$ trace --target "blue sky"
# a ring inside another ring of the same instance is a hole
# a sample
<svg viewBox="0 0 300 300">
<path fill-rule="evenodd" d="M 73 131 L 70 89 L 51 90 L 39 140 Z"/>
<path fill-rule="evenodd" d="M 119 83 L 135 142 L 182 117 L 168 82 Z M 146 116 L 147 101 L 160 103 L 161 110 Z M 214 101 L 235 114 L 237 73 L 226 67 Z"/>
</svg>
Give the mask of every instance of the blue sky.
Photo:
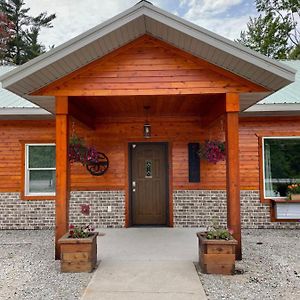
<svg viewBox="0 0 300 300">
<path fill-rule="evenodd" d="M 57 14 L 57 19 L 53 22 L 54 28 L 43 30 L 41 36 L 42 42 L 47 45 L 58 45 L 100 23 L 132 6 L 138 2 L 138 0 L 43 0 L 25 0 L 26 6 L 31 8 L 30 13 L 37 14 L 43 11 Z M 157 6 L 169 12 L 177 15 L 198 25 L 231 39 L 237 38 L 241 30 L 245 28 L 250 16 L 256 16 L 255 4 L 255 0 L 152 0 L 151 2 Z"/>
</svg>

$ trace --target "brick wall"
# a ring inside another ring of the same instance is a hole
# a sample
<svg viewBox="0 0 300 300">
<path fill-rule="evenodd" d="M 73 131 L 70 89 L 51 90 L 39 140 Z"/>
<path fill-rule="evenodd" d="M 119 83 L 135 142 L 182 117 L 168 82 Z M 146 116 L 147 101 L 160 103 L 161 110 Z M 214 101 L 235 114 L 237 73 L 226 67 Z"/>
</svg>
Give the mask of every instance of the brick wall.
<svg viewBox="0 0 300 300">
<path fill-rule="evenodd" d="M 93 224 L 99 227 L 123 227 L 125 223 L 125 195 L 123 191 L 91 191 L 86 192 L 72 192 L 70 200 L 70 223 L 78 225 L 89 224 Z M 54 228 L 55 216 L 55 208 L 54 201 L 50 200 L 38 201 L 28 201 L 20 200 L 20 196 L 19 193 L 0 193 L 0 229 L 49 229 Z M 81 213 L 81 204 L 90 204 L 90 215 L 86 216 Z M 108 212 L 108 206 L 111 206 L 111 212 Z"/>
<path fill-rule="evenodd" d="M 193 190 L 192 190 L 182 190 L 178 191 L 174 191 L 173 195 L 174 219 L 174 227 L 205 227 L 209 225 L 212 220 L 216 220 L 220 225 L 225 226 L 226 224 L 226 194 L 222 191 Z"/>
<path fill-rule="evenodd" d="M 95 225 L 98 227 L 111 227 L 116 228 L 125 226 L 125 193 L 122 191 L 85 191 L 83 192 L 71 192 L 70 207 L 70 223 L 82 225 L 90 223 Z M 90 215 L 86 216 L 81 213 L 81 204 L 90 204 Z M 108 212 L 108 206 L 111 206 L 111 212 Z"/>
<path fill-rule="evenodd" d="M 226 226 L 226 217 L 227 213 L 226 202 L 226 191 L 189 190 L 174 191 L 173 197 L 174 205 L 174 227 L 206 227 L 212 225 L 212 220 L 216 220 L 221 226 Z M 268 205 L 260 203 L 259 195 L 259 191 L 241 191 L 241 208 L 242 228 L 249 228 L 300 228 L 300 222 L 270 222 L 270 210 Z"/>
<path fill-rule="evenodd" d="M 300 222 L 270 222 L 270 208 L 268 204 L 263 204 L 260 202 L 259 191 L 241 191 L 241 209 L 242 227 L 245 228 L 270 229 L 274 228 L 283 229 L 300 229 Z"/>
<path fill-rule="evenodd" d="M 55 217 L 54 212 L 54 201 L 49 200 L 45 201 L 26 201 L 20 200 L 20 196 L 19 193 L 0 193 L 0 229 L 46 229 L 53 228 L 54 224 Z"/>
<path fill-rule="evenodd" d="M 124 227 L 125 221 L 125 191 L 85 191 L 83 192 L 72 192 L 70 202 L 70 223 L 81 225 L 89 223 L 101 227 Z M 174 205 L 174 227 L 205 227 L 211 225 L 211 220 L 217 220 L 222 226 L 226 226 L 226 191 L 189 190 L 182 191 L 174 191 L 173 197 Z M 46 229 L 53 228 L 55 219 L 54 210 L 54 201 L 49 200 L 41 201 L 28 201 L 20 200 L 19 193 L 0 193 L 0 229 Z M 241 210 L 242 224 L 243 228 L 300 228 L 300 223 L 293 222 L 289 223 L 270 222 L 270 217 L 269 206 L 259 202 L 259 191 L 241 191 Z M 90 204 L 90 215 L 86 216 L 81 214 L 81 204 Z M 109 206 L 111 206 L 111 212 L 107 211 Z"/>
</svg>

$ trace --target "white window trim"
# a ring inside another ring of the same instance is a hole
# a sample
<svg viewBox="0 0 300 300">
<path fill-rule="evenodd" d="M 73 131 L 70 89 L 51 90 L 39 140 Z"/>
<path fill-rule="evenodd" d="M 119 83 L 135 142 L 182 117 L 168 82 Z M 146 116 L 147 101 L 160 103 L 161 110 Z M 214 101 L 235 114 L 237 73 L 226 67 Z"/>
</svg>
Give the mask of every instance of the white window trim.
<svg viewBox="0 0 300 300">
<path fill-rule="evenodd" d="M 56 195 L 55 191 L 54 193 L 35 193 L 29 192 L 29 172 L 32 170 L 56 170 L 56 168 L 29 168 L 29 147 L 32 146 L 56 146 L 56 144 L 54 143 L 28 143 L 30 144 L 25 144 L 25 184 L 24 190 L 25 192 L 25 196 L 54 196 Z"/>
<path fill-rule="evenodd" d="M 286 197 L 268 197 L 266 196 L 265 185 L 265 153 L 264 148 L 265 142 L 264 144 L 265 139 L 299 139 L 300 141 L 300 136 L 268 136 L 266 137 L 262 137 L 262 162 L 263 180 L 263 189 L 264 199 L 286 199 Z"/>
</svg>

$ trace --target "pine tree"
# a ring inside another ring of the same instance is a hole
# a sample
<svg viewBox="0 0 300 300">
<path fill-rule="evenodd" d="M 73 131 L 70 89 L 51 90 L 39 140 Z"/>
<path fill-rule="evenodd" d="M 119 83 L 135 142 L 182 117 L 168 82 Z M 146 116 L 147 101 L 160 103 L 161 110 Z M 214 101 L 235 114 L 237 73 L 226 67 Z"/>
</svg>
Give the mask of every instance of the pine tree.
<svg viewBox="0 0 300 300">
<path fill-rule="evenodd" d="M 6 52 L 8 48 L 8 43 L 12 36 L 13 32 L 12 33 L 13 24 L 9 21 L 7 17 L 4 13 L 0 12 L 0 62 L 3 62 L 4 57 Z"/>
<path fill-rule="evenodd" d="M 250 18 L 250 19 L 247 25 L 247 30 L 240 33 L 240 38 L 236 41 L 250 48 L 270 57 L 278 59 L 287 59 L 285 58 L 295 59 L 299 57 L 300 35 L 299 26 L 297 22 L 300 18 L 300 0 L 256 0 L 256 8 L 260 15 L 256 18 Z"/>
<path fill-rule="evenodd" d="M 35 27 L 34 27 L 29 30 L 26 31 L 25 40 L 26 38 L 26 46 L 25 57 L 24 57 L 26 61 L 30 60 L 40 55 L 40 54 L 45 52 L 45 46 L 39 43 L 38 42 L 39 29 Z"/>
<path fill-rule="evenodd" d="M 25 4 L 24 0 L 0 0 L 0 10 L 2 14 L 6 16 L 7 20 L 12 24 L 11 35 L 7 41 L 3 50 L 2 60 L 6 63 L 20 65 L 37 56 L 45 52 L 45 46 L 38 42 L 38 38 L 41 28 L 51 28 L 52 26 L 51 22 L 56 16 L 54 13 L 48 16 L 46 12 L 41 13 L 35 17 L 30 16 L 29 13 L 30 8 L 24 8 Z"/>
</svg>

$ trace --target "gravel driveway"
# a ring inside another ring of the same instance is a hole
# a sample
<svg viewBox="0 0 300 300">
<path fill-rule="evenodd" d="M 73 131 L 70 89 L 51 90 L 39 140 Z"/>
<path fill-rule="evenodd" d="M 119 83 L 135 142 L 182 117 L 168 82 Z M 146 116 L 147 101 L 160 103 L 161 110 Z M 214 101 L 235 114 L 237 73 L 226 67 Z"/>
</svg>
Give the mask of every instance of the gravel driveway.
<svg viewBox="0 0 300 300">
<path fill-rule="evenodd" d="M 300 300 L 300 230 L 243 230 L 243 260 L 236 263 L 236 270 L 243 274 L 231 276 L 225 276 L 200 274 L 200 279 L 203 285 L 209 300 L 233 299 L 240 300 L 245 299 L 252 300 L 296 300 Z"/>
<path fill-rule="evenodd" d="M 60 268 L 59 261 L 54 261 L 54 240 L 53 231 L 44 230 L 42 231 L 0 231 L 0 300 L 10 299 L 19 300 L 27 299 L 44 300 L 73 300 L 78 299 L 87 285 L 92 275 L 91 273 L 79 273 L 75 274 L 67 273 L 60 273 Z"/>
<path fill-rule="evenodd" d="M 236 263 L 237 270 L 243 273 L 233 276 L 224 276 L 200 274 L 200 279 L 210 300 L 233 299 L 240 300 L 244 299 L 251 300 L 296 300 L 300 299 L 300 230 L 244 230 L 243 235 L 243 261 Z M 54 260 L 54 250 L 53 231 L 0 231 L 0 300 L 8 299 L 21 300 L 25 299 L 46 300 L 74 300 L 78 299 L 87 285 L 92 275 L 91 273 L 63 274 L 59 272 L 59 262 Z"/>
</svg>

